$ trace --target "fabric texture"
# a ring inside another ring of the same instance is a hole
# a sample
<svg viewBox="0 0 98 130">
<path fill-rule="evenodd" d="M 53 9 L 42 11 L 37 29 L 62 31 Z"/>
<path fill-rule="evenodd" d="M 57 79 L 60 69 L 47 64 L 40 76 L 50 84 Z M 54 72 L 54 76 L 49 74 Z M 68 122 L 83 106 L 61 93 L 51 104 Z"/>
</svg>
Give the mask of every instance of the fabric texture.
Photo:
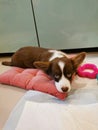
<svg viewBox="0 0 98 130">
<path fill-rule="evenodd" d="M 95 113 L 98 113 L 98 103 L 84 106 L 85 105 L 70 105 L 66 106 L 61 104 L 49 103 L 40 103 L 27 101 L 25 104 L 24 108 L 21 115 L 17 126 L 15 129 L 16 130 L 51 130 L 98 130 L 98 115 Z"/>
<path fill-rule="evenodd" d="M 67 95 L 66 93 L 62 93 L 57 90 L 54 83 L 54 80 L 49 76 L 42 71 L 37 69 L 24 69 L 16 67 L 14 67 L 5 72 L 0 75 L 0 83 L 5 84 L 6 84 L 22 88 L 28 90 L 35 90 L 47 93 L 52 95 L 58 98 L 63 100 L 65 99 Z"/>
</svg>

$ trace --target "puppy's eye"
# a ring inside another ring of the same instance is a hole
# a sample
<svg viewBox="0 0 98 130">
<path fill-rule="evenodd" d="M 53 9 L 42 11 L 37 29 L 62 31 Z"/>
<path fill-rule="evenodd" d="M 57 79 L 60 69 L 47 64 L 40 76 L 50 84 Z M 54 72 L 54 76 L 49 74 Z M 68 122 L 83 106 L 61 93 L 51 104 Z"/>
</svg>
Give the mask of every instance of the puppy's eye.
<svg viewBox="0 0 98 130">
<path fill-rule="evenodd" d="M 69 78 L 73 75 L 70 73 L 66 75 L 68 76 L 67 77 Z"/>
<path fill-rule="evenodd" d="M 56 74 L 55 73 L 55 77 L 54 75 L 55 79 L 59 79 L 60 77 L 60 75 Z"/>
</svg>

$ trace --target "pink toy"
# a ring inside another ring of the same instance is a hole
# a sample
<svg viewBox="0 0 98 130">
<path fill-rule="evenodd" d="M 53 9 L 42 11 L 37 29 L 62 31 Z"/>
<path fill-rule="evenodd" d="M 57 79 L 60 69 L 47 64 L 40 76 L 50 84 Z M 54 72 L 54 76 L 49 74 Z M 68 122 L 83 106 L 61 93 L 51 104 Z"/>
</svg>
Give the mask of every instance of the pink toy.
<svg viewBox="0 0 98 130">
<path fill-rule="evenodd" d="M 79 67 L 77 71 L 77 72 L 79 76 L 84 77 L 91 78 L 92 79 L 97 78 L 98 81 L 98 69 L 96 65 L 88 63 L 89 64 L 84 64 L 84 65 Z M 92 70 L 92 72 L 86 71 L 86 69 Z"/>
</svg>

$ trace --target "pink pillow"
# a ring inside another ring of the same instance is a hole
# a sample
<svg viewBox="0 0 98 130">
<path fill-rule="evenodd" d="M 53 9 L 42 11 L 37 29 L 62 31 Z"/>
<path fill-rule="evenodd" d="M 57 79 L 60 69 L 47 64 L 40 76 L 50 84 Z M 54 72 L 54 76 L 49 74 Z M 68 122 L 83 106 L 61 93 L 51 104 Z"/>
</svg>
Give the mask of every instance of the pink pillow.
<svg viewBox="0 0 98 130">
<path fill-rule="evenodd" d="M 67 97 L 67 93 L 61 93 L 58 91 L 57 90 L 54 84 L 54 80 L 52 79 L 42 71 L 37 69 L 24 69 L 16 67 L 14 67 L 9 70 L 0 75 L 0 83 L 5 84 L 6 84 L 18 87 L 29 90 L 35 90 L 47 93 L 56 97 L 63 100 L 64 99 Z"/>
</svg>

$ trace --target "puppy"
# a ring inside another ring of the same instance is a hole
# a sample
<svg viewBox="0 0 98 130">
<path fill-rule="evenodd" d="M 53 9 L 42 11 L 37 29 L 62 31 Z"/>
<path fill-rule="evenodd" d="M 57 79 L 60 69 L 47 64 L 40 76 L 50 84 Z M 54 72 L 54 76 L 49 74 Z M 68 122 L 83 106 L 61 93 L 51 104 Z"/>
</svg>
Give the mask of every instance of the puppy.
<svg viewBox="0 0 98 130">
<path fill-rule="evenodd" d="M 29 46 L 21 48 L 14 53 L 12 57 L 10 62 L 6 61 L 2 62 L 3 65 L 14 66 L 24 68 L 35 68 L 43 70 L 43 71 L 54 79 L 55 83 L 55 85 L 58 91 L 63 92 L 69 92 L 71 89 L 71 83 L 73 76 L 76 72 L 78 67 L 83 61 L 86 55 L 86 53 L 84 52 L 82 52 L 71 58 L 67 58 L 69 57 L 64 53 L 60 51 L 49 49 L 36 47 Z"/>
</svg>

